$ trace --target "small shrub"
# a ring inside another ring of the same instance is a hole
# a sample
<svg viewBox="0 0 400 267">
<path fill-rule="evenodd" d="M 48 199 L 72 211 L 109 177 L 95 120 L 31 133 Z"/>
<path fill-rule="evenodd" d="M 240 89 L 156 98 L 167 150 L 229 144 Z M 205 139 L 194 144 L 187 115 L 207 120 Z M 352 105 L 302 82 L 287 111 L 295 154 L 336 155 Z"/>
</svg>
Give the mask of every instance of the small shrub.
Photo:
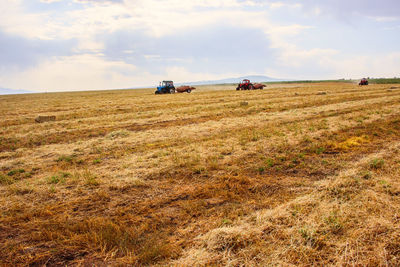
<svg viewBox="0 0 400 267">
<path fill-rule="evenodd" d="M 95 164 L 97 164 L 101 163 L 101 159 L 97 159 L 93 160 L 94 165 Z"/>
<path fill-rule="evenodd" d="M 307 228 L 308 227 L 304 227 L 300 229 L 299 232 L 301 236 L 304 240 L 304 243 L 309 246 L 311 247 L 315 247 L 316 243 L 315 234 L 315 230 Z"/>
<path fill-rule="evenodd" d="M 332 233 L 338 233 L 343 229 L 343 225 L 339 218 L 338 217 L 335 213 L 332 213 L 332 214 L 324 219 L 325 222 L 329 227 Z"/>
<path fill-rule="evenodd" d="M 47 181 L 48 184 L 54 184 L 65 183 L 66 179 L 67 178 L 71 176 L 71 174 L 67 173 L 61 173 L 57 175 L 54 175 L 48 178 Z"/>
<path fill-rule="evenodd" d="M 9 185 L 15 182 L 13 178 L 6 175 L 0 174 L 0 184 L 3 185 Z"/>
<path fill-rule="evenodd" d="M 56 189 L 54 185 L 51 185 L 49 188 L 49 192 L 51 193 L 55 193 L 56 191 Z"/>
<path fill-rule="evenodd" d="M 7 175 L 9 176 L 13 176 L 17 174 L 21 174 L 26 172 L 25 171 L 24 169 L 17 169 L 9 171 Z"/>
<path fill-rule="evenodd" d="M 384 160 L 382 159 L 373 159 L 370 163 L 369 167 L 371 168 L 369 169 L 380 169 L 382 168 L 384 164 Z"/>
<path fill-rule="evenodd" d="M 266 161 L 266 165 L 271 168 L 272 167 L 275 165 L 274 160 L 272 158 L 268 158 Z"/>
<path fill-rule="evenodd" d="M 75 160 L 73 159 L 77 156 L 74 154 L 72 155 L 62 155 L 55 161 L 60 162 L 64 162 L 71 163 Z"/>
<path fill-rule="evenodd" d="M 320 154 L 324 152 L 325 150 L 325 148 L 323 147 L 318 147 L 317 149 L 316 147 L 315 153 L 319 155 Z"/>
<path fill-rule="evenodd" d="M 258 170 L 259 174 L 263 174 L 265 171 L 265 167 L 259 167 Z"/>
</svg>

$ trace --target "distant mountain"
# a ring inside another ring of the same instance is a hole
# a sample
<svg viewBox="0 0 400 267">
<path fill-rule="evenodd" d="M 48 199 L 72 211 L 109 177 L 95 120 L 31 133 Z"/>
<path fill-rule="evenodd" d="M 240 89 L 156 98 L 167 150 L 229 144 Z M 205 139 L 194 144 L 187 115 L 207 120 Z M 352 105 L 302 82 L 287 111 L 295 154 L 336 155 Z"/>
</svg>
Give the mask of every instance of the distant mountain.
<svg viewBox="0 0 400 267">
<path fill-rule="evenodd" d="M 248 75 L 250 76 L 246 76 L 234 78 L 229 78 L 217 80 L 199 81 L 195 82 L 177 83 L 177 85 L 185 84 L 186 85 L 202 85 L 221 84 L 230 84 L 234 83 L 234 84 L 238 83 L 244 79 L 248 79 L 252 82 L 264 82 L 281 81 L 285 81 L 282 79 L 277 79 L 266 76 L 260 75 Z"/>
<path fill-rule="evenodd" d="M 19 94 L 33 93 L 35 92 L 25 90 L 13 89 L 4 88 L 0 87 L 0 95 L 4 95 Z"/>
</svg>

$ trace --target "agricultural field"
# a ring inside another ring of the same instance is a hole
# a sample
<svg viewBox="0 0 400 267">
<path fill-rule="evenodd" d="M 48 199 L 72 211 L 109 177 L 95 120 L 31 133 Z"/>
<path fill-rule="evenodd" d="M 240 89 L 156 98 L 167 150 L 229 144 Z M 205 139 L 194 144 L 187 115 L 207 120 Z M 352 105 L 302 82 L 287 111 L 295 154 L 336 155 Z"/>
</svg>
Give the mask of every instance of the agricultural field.
<svg viewBox="0 0 400 267">
<path fill-rule="evenodd" d="M 350 83 L 270 84 L 264 90 L 236 91 L 234 86 L 200 86 L 192 94 L 154 95 L 154 89 L 18 95 L 0 96 L 0 265 L 53 265 L 100 266 L 104 265 L 163 266 L 226 266 L 311 265 L 400 266 L 400 86 L 395 84 L 375 84 L 363 87 Z M 34 123 L 37 115 L 56 115 L 55 122 Z"/>
</svg>

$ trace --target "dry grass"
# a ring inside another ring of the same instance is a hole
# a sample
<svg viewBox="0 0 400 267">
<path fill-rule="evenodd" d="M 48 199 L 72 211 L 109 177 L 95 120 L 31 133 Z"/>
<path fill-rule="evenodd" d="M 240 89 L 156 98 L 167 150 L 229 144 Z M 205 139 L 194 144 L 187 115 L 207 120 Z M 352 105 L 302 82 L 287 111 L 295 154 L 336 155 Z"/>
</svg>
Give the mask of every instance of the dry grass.
<svg viewBox="0 0 400 267">
<path fill-rule="evenodd" d="M 399 198 L 400 92 L 387 90 L 392 85 L 373 85 L 363 88 L 350 84 L 324 83 L 276 85 L 263 90 L 236 92 L 232 86 L 200 87 L 194 93 L 156 96 L 152 90 L 130 90 L 9 96 L 0 96 L 0 113 L 3 119 L 0 123 L 0 240 L 0 262 L 5 264 L 38 265 L 197 265 L 390 265 L 395 266 L 400 264 Z M 57 115 L 56 122 L 34 124 L 36 115 Z"/>
</svg>

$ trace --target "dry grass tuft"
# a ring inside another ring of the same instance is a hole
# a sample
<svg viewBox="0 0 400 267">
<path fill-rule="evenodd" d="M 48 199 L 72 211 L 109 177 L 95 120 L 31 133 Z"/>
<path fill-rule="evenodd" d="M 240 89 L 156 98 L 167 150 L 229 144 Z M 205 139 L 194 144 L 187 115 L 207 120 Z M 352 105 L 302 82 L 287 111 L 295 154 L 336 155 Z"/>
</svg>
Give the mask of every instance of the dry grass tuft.
<svg viewBox="0 0 400 267">
<path fill-rule="evenodd" d="M 263 233 L 258 229 L 252 229 L 250 225 L 243 224 L 238 227 L 226 227 L 218 228 L 212 231 L 201 237 L 201 241 L 208 250 L 213 251 L 236 251 L 256 241 L 259 235 Z"/>
</svg>

